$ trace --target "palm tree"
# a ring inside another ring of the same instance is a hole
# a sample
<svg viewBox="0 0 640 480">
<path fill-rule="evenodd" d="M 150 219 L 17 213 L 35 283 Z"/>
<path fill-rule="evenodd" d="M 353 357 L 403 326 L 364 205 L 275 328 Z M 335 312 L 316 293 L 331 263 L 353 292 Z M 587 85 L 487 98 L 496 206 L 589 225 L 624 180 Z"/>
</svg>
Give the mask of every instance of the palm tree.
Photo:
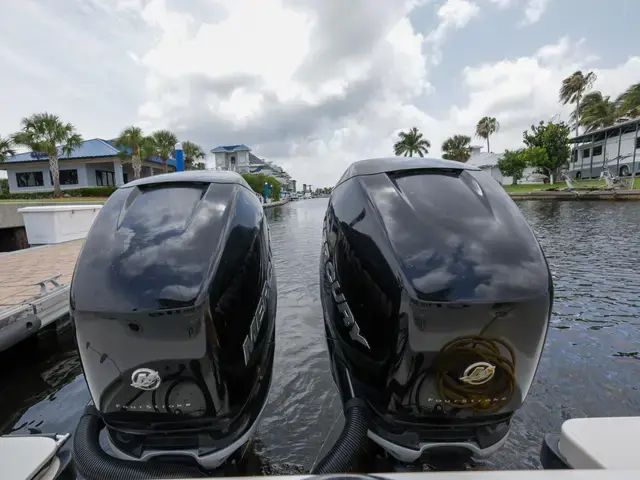
<svg viewBox="0 0 640 480">
<path fill-rule="evenodd" d="M 12 142 L 10 138 L 4 138 L 0 136 L 0 163 L 4 162 L 7 158 L 12 156 L 16 153 L 12 146 Z"/>
<path fill-rule="evenodd" d="M 177 142 L 177 137 L 171 132 L 167 130 L 160 130 L 152 133 L 152 138 L 155 145 L 155 152 L 160 158 L 163 164 L 165 173 L 168 172 L 167 160 L 171 157 L 175 149 L 175 145 Z"/>
<path fill-rule="evenodd" d="M 580 102 L 584 92 L 591 88 L 596 79 L 596 76 L 594 72 L 588 72 L 587 75 L 583 75 L 582 71 L 577 71 L 563 80 L 560 92 L 560 101 L 563 105 L 576 103 L 576 107 L 574 116 L 576 136 L 579 134 L 580 117 L 581 111 L 580 106 Z"/>
<path fill-rule="evenodd" d="M 586 128 L 586 132 L 613 125 L 619 119 L 619 114 L 615 103 L 611 101 L 609 96 L 603 96 L 600 91 L 594 91 L 584 96 L 579 112 L 580 124 Z"/>
<path fill-rule="evenodd" d="M 465 162 L 469 160 L 471 153 L 471 148 L 470 144 L 471 140 L 470 136 L 460 135 L 455 135 L 447 139 L 442 145 L 443 154 L 442 156 L 444 159 L 453 160 L 461 162 Z"/>
<path fill-rule="evenodd" d="M 490 153 L 490 141 L 489 139 L 491 135 L 499 131 L 500 125 L 496 118 L 494 117 L 485 116 L 478 122 L 475 133 L 476 137 L 485 139 L 487 143 L 487 152 Z"/>
<path fill-rule="evenodd" d="M 630 118 L 634 118 L 640 116 L 640 83 L 631 85 L 623 94 L 619 96 L 616 102 L 620 114 Z"/>
<path fill-rule="evenodd" d="M 428 153 L 428 150 L 431 146 L 429 140 L 423 138 L 423 136 L 415 126 L 408 132 L 401 131 L 399 134 L 400 140 L 394 144 L 395 155 L 398 156 L 402 155 L 407 156 L 412 156 L 416 153 L 421 157 Z"/>
<path fill-rule="evenodd" d="M 145 138 L 141 128 L 133 126 L 129 126 L 122 131 L 115 142 L 117 146 L 123 150 L 120 154 L 127 156 L 131 156 L 132 166 L 134 173 L 134 179 L 140 179 L 142 165 L 140 155 L 140 148 Z"/>
<path fill-rule="evenodd" d="M 157 150 L 154 138 L 151 136 L 147 136 L 142 139 L 140 144 L 139 153 L 141 162 L 152 159 L 153 157 L 157 156 Z"/>
<path fill-rule="evenodd" d="M 185 170 L 203 169 L 198 167 L 202 162 L 197 161 L 205 159 L 205 153 L 202 148 L 198 145 L 194 143 L 186 140 L 183 144 L 183 148 L 185 164 Z"/>
<path fill-rule="evenodd" d="M 32 151 L 46 155 L 49 160 L 49 166 L 52 179 L 55 197 L 61 197 L 61 190 L 59 180 L 58 154 L 69 157 L 73 150 L 81 145 L 83 140 L 71 123 L 63 123 L 57 115 L 45 112 L 36 114 L 23 118 L 21 122 L 22 130 L 14 134 L 12 139 L 15 144 L 29 147 Z"/>
</svg>

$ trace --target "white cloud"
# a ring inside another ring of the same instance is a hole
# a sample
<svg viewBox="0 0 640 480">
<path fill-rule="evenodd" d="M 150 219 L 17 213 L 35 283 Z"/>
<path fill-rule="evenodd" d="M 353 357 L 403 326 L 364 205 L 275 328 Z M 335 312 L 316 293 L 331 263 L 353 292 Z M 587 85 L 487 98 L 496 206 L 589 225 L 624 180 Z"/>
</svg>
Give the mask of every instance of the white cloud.
<svg viewBox="0 0 640 480">
<path fill-rule="evenodd" d="M 516 6 L 517 5 L 522 5 L 524 17 L 519 23 L 520 27 L 531 25 L 538 22 L 545 12 L 551 1 L 552 0 L 490 0 L 490 2 L 500 9 L 504 9 Z"/>
<path fill-rule="evenodd" d="M 521 24 L 526 25 L 530 25 L 539 21 L 545 11 L 547 7 L 551 0 L 528 0 L 524 12 L 525 17 Z"/>
<path fill-rule="evenodd" d="M 442 46 L 447 36 L 451 31 L 462 28 L 474 17 L 478 14 L 480 9 L 475 3 L 465 0 L 448 0 L 438 8 L 437 14 L 439 21 L 437 26 L 426 38 L 426 42 L 430 44 L 431 50 L 430 60 L 433 65 L 439 64 L 442 57 Z"/>
<path fill-rule="evenodd" d="M 278 161 L 302 182 L 317 177 L 322 184 L 330 184 L 352 160 L 364 157 L 390 154 L 393 135 L 398 129 L 430 122 L 431 118 L 411 105 L 411 100 L 430 89 L 423 51 L 424 37 L 415 31 L 406 14 L 421 3 L 410 0 L 391 0 L 374 9 L 368 0 L 350 1 L 348 19 L 342 3 L 328 2 L 311 9 L 305 0 L 250 2 L 246 0 L 224 0 L 226 15 L 216 21 L 193 24 L 192 17 L 170 11 L 165 0 L 153 0 L 142 10 L 142 18 L 158 32 L 159 38 L 153 47 L 141 56 L 141 62 L 147 69 L 147 98 L 139 110 L 141 124 L 149 127 L 170 126 L 206 144 L 251 143 L 257 154 Z M 440 21 L 457 29 L 464 24 L 467 12 L 444 8 Z M 449 0 L 448 4 L 466 6 L 465 0 Z"/>
<path fill-rule="evenodd" d="M 450 112 L 450 121 L 456 128 L 473 134 L 476 121 L 486 115 L 496 116 L 501 125 L 501 129 L 492 142 L 492 151 L 521 147 L 522 132 L 532 124 L 555 117 L 566 121 L 572 107 L 559 105 L 558 100 L 558 91 L 563 79 L 578 69 L 595 71 L 598 79 L 594 87 L 608 95 L 617 96 L 640 77 L 640 57 L 632 57 L 616 67 L 600 69 L 594 67 L 595 56 L 588 54 L 583 40 L 575 41 L 563 37 L 556 43 L 541 47 L 531 56 L 485 64 L 475 67 L 467 67 L 463 73 L 463 82 L 470 98 L 466 105 L 453 107 Z"/>
<path fill-rule="evenodd" d="M 490 0 L 490 2 L 494 4 L 499 8 L 507 8 L 515 4 L 518 0 Z"/>
<path fill-rule="evenodd" d="M 0 17 L 0 60 L 9 74 L 0 77 L 0 135 L 15 131 L 22 116 L 47 109 L 76 124 L 85 137 L 111 137 L 128 124 L 137 123 L 148 132 L 161 127 L 173 128 L 182 140 L 194 140 L 207 149 L 220 144 L 246 143 L 259 155 L 282 165 L 302 184 L 329 185 L 336 181 L 350 162 L 363 158 L 390 155 L 399 130 L 417 126 L 432 143 L 431 154 L 438 157 L 441 143 L 451 134 L 473 135 L 477 120 L 486 114 L 497 117 L 503 127 L 491 142 L 494 150 L 519 147 L 523 130 L 538 121 L 558 115 L 566 119 L 571 108 L 558 104 L 558 89 L 563 78 L 578 69 L 594 69 L 599 77 L 595 87 L 614 97 L 640 78 L 640 56 L 603 69 L 587 41 L 566 36 L 535 48 L 513 45 L 520 57 L 503 58 L 503 51 L 482 51 L 473 44 L 463 47 L 469 55 L 460 55 L 446 44 L 464 29 L 479 26 L 479 13 L 490 5 L 476 0 L 440 0 L 424 7 L 425 0 L 361 0 L 318 2 L 314 0 L 192 0 L 186 5 L 178 0 L 69 0 L 63 3 L 22 0 Z M 541 20 L 545 5 L 529 0 L 491 0 L 494 8 L 521 7 L 531 19 Z M 442 83 L 442 55 L 451 55 Z M 495 24 L 495 30 L 503 32 L 512 25 Z M 464 68 L 461 58 L 473 58 L 474 63 Z M 436 103 L 451 106 L 442 111 L 433 110 Z M 494 21 L 489 14 L 482 21 Z M 598 49 L 607 55 L 600 41 Z"/>
</svg>

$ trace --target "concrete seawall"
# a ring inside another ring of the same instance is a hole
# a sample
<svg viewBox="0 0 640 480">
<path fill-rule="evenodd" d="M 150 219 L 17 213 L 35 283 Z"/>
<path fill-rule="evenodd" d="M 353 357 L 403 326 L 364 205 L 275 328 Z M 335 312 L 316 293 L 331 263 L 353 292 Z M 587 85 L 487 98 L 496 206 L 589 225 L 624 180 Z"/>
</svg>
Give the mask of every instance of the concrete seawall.
<svg viewBox="0 0 640 480">
<path fill-rule="evenodd" d="M 560 191 L 552 191 L 542 190 L 530 192 L 518 193 L 510 193 L 511 198 L 515 200 L 594 200 L 617 201 L 636 201 L 640 200 L 640 190 L 592 190 Z"/>
<path fill-rule="evenodd" d="M 283 200 L 282 200 L 275 202 L 274 202 L 267 204 L 263 204 L 263 208 L 270 208 L 280 206 L 285 204 L 288 203 L 289 199 L 288 198 Z"/>
</svg>

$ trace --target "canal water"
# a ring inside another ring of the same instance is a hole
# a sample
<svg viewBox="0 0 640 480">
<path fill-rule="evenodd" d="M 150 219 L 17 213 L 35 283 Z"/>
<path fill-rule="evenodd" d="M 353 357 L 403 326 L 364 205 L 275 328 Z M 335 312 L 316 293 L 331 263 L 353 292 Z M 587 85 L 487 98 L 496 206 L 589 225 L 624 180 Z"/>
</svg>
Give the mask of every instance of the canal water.
<svg viewBox="0 0 640 480">
<path fill-rule="evenodd" d="M 539 468 L 538 454 L 542 437 L 546 432 L 557 432 L 565 419 L 579 417 L 640 415 L 640 203 L 526 201 L 518 204 L 541 241 L 554 276 L 556 293 L 551 327 L 537 376 L 524 406 L 516 416 L 512 433 L 503 449 L 478 467 L 493 469 L 524 469 Z M 318 293 L 318 260 L 321 238 L 321 223 L 327 202 L 326 198 L 294 202 L 268 211 L 278 284 L 277 348 L 274 381 L 269 402 L 252 447 L 248 474 L 295 473 L 308 470 L 340 410 L 340 404 L 330 374 L 322 327 L 322 313 Z M 3 432 L 72 432 L 89 397 L 69 329 L 61 333 L 41 336 L 37 344 L 24 344 L 0 355 L 0 427 Z"/>
</svg>

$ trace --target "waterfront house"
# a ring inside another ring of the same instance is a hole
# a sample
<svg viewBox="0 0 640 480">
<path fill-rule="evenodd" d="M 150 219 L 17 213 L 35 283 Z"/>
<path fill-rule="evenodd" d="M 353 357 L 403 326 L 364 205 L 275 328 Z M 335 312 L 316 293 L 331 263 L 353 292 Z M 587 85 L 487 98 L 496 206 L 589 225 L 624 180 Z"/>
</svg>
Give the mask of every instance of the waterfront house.
<svg viewBox="0 0 640 480">
<path fill-rule="evenodd" d="M 251 161 L 250 156 L 256 157 L 251 154 L 251 149 L 244 144 L 237 145 L 219 146 L 211 150 L 215 158 L 215 165 L 217 169 L 222 170 L 234 171 L 240 173 L 248 173 L 250 169 L 250 165 Z"/>
<path fill-rule="evenodd" d="M 133 179 L 133 171 L 131 163 L 122 159 L 118 155 L 120 150 L 114 146 L 113 140 L 96 139 L 85 141 L 68 156 L 62 154 L 60 147 L 58 160 L 60 171 L 60 185 L 63 190 L 76 188 L 102 186 L 120 186 Z M 10 193 L 26 193 L 54 190 L 47 155 L 34 152 L 27 152 L 14 155 L 0 164 L 0 168 L 7 170 Z M 164 166 L 159 158 L 153 158 L 142 162 L 141 177 L 164 173 Z M 167 163 L 170 171 L 175 171 L 175 160 L 169 159 Z"/>
<path fill-rule="evenodd" d="M 217 169 L 233 171 L 240 173 L 250 173 L 257 174 L 261 173 L 267 176 L 273 176 L 280 183 L 283 190 L 295 191 L 295 182 L 283 168 L 271 162 L 267 162 L 253 154 L 250 148 L 245 145 L 241 144 L 239 145 L 219 146 L 210 151 L 215 155 L 215 164 Z"/>
<path fill-rule="evenodd" d="M 489 153 L 481 151 L 482 147 L 473 145 L 471 156 L 466 163 L 475 166 L 488 173 L 500 183 L 504 185 L 512 185 L 512 177 L 504 177 L 497 165 L 498 161 L 503 157 L 503 153 Z M 544 176 L 536 173 L 536 168 L 528 167 L 524 170 L 522 179 L 517 183 L 543 183 Z"/>
</svg>

